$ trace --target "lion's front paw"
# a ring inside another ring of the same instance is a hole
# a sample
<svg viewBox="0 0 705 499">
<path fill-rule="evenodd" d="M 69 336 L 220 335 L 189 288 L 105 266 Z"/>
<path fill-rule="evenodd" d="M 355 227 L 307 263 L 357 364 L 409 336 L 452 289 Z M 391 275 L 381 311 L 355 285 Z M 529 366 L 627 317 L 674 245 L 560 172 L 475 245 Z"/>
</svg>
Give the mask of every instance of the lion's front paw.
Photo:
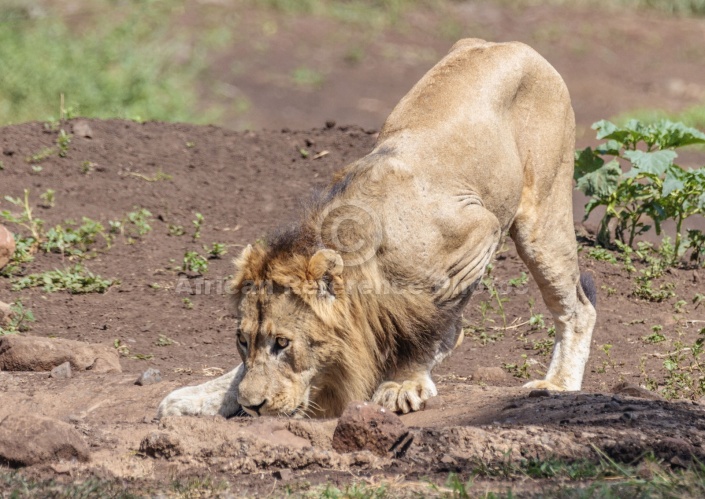
<svg viewBox="0 0 705 499">
<path fill-rule="evenodd" d="M 392 411 L 406 413 L 413 411 L 417 411 L 421 409 L 425 401 L 438 394 L 435 385 L 428 375 L 422 378 L 413 380 L 407 380 L 402 382 L 388 381 L 381 384 L 373 396 L 372 401 Z"/>
<path fill-rule="evenodd" d="M 172 392 L 163 399 L 158 408 L 157 417 L 160 419 L 167 416 L 212 416 L 220 414 L 226 417 L 234 415 L 239 409 L 237 402 L 237 394 L 232 392 L 209 392 L 200 386 L 180 388 Z"/>
<path fill-rule="evenodd" d="M 525 388 L 536 389 L 543 389 L 551 391 L 565 391 L 566 389 L 550 382 L 546 380 L 537 380 L 526 383 L 523 387 Z"/>
</svg>

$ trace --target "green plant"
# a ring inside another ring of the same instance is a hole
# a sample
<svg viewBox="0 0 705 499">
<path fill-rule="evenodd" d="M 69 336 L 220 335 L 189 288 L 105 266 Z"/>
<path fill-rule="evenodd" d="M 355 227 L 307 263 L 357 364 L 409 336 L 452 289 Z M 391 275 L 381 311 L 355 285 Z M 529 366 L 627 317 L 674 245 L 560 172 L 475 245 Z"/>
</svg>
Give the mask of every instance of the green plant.
<svg viewBox="0 0 705 499">
<path fill-rule="evenodd" d="M 133 212 L 128 212 L 122 220 L 117 220 L 109 221 L 110 233 L 117 234 L 121 234 L 128 237 L 129 240 L 143 236 L 150 232 L 152 229 L 149 223 L 151 220 L 152 214 L 149 210 L 135 206 Z"/>
<path fill-rule="evenodd" d="M 0 322 L 0 336 L 19 333 L 28 331 L 30 328 L 28 323 L 36 321 L 33 312 L 29 309 L 24 307 L 23 303 L 19 299 L 10 306 L 9 322 L 5 323 Z"/>
<path fill-rule="evenodd" d="M 56 141 L 58 149 L 58 153 L 59 157 L 65 158 L 67 156 L 70 143 L 71 143 L 72 135 L 66 133 L 64 129 L 61 129 L 57 138 Z"/>
<path fill-rule="evenodd" d="M 72 294 L 100 293 L 104 293 L 112 286 L 119 282 L 111 279 L 104 279 L 99 276 L 94 274 L 80 264 L 62 270 L 55 269 L 55 270 L 32 274 L 15 280 L 13 286 L 13 290 L 19 290 L 36 287 L 40 287 L 47 292 L 55 292 L 65 290 Z"/>
<path fill-rule="evenodd" d="M 616 371 L 616 364 L 614 360 L 611 355 L 611 351 L 614 345 L 611 344 L 603 344 L 600 348 L 604 353 L 607 359 L 603 361 L 601 367 L 597 368 L 597 372 L 601 374 L 605 373 L 608 367 L 612 367 L 612 370 Z"/>
<path fill-rule="evenodd" d="M 168 227 L 168 235 L 171 236 L 181 236 L 185 234 L 184 226 L 178 225 L 169 224 Z"/>
<path fill-rule="evenodd" d="M 221 243 L 216 243 L 214 242 L 210 248 L 204 245 L 204 250 L 208 251 L 208 258 L 213 259 L 218 259 L 227 253 L 226 245 Z"/>
<path fill-rule="evenodd" d="M 33 241 L 33 251 L 42 239 L 42 229 L 44 224 L 43 220 L 33 217 L 33 212 L 29 202 L 29 190 L 25 189 L 23 199 L 5 196 L 5 200 L 22 209 L 21 213 L 13 213 L 7 210 L 0 211 L 0 217 L 7 222 L 16 224 L 30 231 Z"/>
<path fill-rule="evenodd" d="M 661 391 L 666 398 L 699 398 L 705 394 L 705 363 L 701 360 L 705 342 L 705 327 L 699 331 L 698 337 L 692 344 L 688 345 L 679 340 L 673 342 L 673 349 L 667 353 L 667 358 L 662 362 L 666 373 L 663 387 Z"/>
<path fill-rule="evenodd" d="M 618 262 L 614 255 L 608 250 L 604 248 L 598 247 L 594 247 L 589 249 L 587 254 L 589 257 L 599 261 L 605 261 L 613 264 L 617 264 Z"/>
<path fill-rule="evenodd" d="M 55 205 L 55 190 L 51 189 L 47 189 L 44 193 L 40 195 L 40 197 L 44 202 L 44 206 L 48 208 L 53 208 Z"/>
<path fill-rule="evenodd" d="M 55 150 L 54 148 L 43 148 L 42 150 L 27 157 L 25 162 L 32 164 L 36 164 L 50 157 L 54 154 Z M 35 170 L 33 166 L 34 171 L 37 172 L 41 171 L 41 167 L 36 167 L 39 168 Z"/>
<path fill-rule="evenodd" d="M 95 170 L 96 164 L 90 161 L 83 161 L 81 164 L 81 173 L 85 175 L 87 175 L 91 173 Z"/>
<path fill-rule="evenodd" d="M 666 337 L 662 333 L 663 326 L 659 325 L 655 325 L 651 327 L 652 331 L 652 334 L 642 337 L 643 341 L 648 344 L 656 344 L 665 341 Z"/>
<path fill-rule="evenodd" d="M 155 345 L 161 347 L 170 346 L 174 344 L 176 342 L 170 338 L 165 335 L 161 334 L 159 334 L 159 336 L 156 342 L 155 341 Z"/>
<path fill-rule="evenodd" d="M 207 259 L 202 256 L 198 253 L 194 251 L 187 251 L 184 256 L 183 261 L 182 270 L 186 271 L 190 271 L 200 273 L 205 273 L 208 269 L 208 263 Z"/>
<path fill-rule="evenodd" d="M 647 125 L 634 119 L 620 127 L 604 119 L 594 124 L 598 140 L 607 140 L 593 151 L 590 147 L 576 153 L 575 177 L 578 189 L 591 198 L 586 207 L 585 218 L 598 206 L 605 206 L 605 213 L 600 222 L 598 242 L 607 247 L 612 241 L 611 221 L 615 221 L 614 234 L 618 240 L 632 247 L 636 237 L 652 228 L 646 222 L 647 218 L 652 220 L 657 234 L 661 234 L 662 222 L 672 219 L 676 224 L 673 254 L 669 264 L 674 266 L 687 249 L 700 253 L 699 240 L 690 241 L 684 233 L 684 223 L 689 217 L 705 212 L 705 168 L 687 171 L 674 163 L 677 154 L 674 149 L 693 144 L 705 144 L 705 134 L 693 128 L 666 120 Z M 629 169 L 623 174 L 620 161 L 629 165 Z M 613 157 L 611 161 L 605 163 L 604 156 Z"/>
<path fill-rule="evenodd" d="M 516 278 L 509 279 L 508 284 L 513 287 L 519 287 L 527 284 L 528 280 L 528 276 L 525 272 L 521 272 L 520 276 Z"/>
<path fill-rule="evenodd" d="M 529 362 L 526 354 L 522 354 L 521 357 L 524 363 L 520 364 L 503 363 L 502 367 L 513 376 L 517 378 L 524 379 L 530 378 L 530 374 L 529 369 L 531 364 Z"/>
<path fill-rule="evenodd" d="M 201 235 L 202 226 L 204 222 L 204 216 L 200 213 L 195 213 L 195 218 L 192 222 L 194 229 L 194 233 L 192 237 L 194 241 L 200 239 Z"/>
<path fill-rule="evenodd" d="M 184 298 L 183 298 L 182 302 L 185 308 L 189 310 L 193 309 L 194 306 L 192 300 L 186 297 Z"/>
<path fill-rule="evenodd" d="M 98 236 L 102 236 L 104 240 L 108 241 L 108 237 L 106 236 L 104 226 L 98 222 L 83 216 L 81 225 L 77 226 L 75 222 L 69 220 L 65 222 L 66 227 L 58 225 L 48 230 L 45 235 L 44 241 L 41 245 L 42 249 L 47 252 L 53 252 L 71 256 L 85 256 L 96 242 Z"/>
</svg>

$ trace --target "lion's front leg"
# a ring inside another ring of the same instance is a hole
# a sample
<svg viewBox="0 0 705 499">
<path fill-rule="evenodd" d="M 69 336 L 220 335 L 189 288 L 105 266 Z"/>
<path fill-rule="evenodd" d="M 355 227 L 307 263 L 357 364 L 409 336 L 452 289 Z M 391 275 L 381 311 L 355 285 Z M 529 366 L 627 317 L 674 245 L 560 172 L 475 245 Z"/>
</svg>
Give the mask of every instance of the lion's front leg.
<svg viewBox="0 0 705 499">
<path fill-rule="evenodd" d="M 391 411 L 405 413 L 421 410 L 426 400 L 437 395 L 437 389 L 431 378 L 429 366 L 415 366 L 411 368 L 401 370 L 396 373 L 393 380 L 383 382 L 377 389 L 371 400 Z"/>
<path fill-rule="evenodd" d="M 225 417 L 230 417 L 234 415 L 241 409 L 237 401 L 238 395 L 238 387 L 245 373 L 244 364 L 240 364 L 237 368 L 220 377 L 200 385 L 184 387 L 173 391 L 163 399 L 158 408 L 157 418 L 168 416 L 211 416 L 219 414 Z"/>
</svg>

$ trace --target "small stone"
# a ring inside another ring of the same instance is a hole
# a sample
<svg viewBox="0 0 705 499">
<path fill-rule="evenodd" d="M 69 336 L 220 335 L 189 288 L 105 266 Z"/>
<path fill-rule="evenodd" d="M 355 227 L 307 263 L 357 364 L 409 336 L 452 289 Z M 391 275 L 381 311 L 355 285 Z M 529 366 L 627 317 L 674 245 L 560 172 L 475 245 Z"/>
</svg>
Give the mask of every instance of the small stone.
<svg viewBox="0 0 705 499">
<path fill-rule="evenodd" d="M 333 435 L 332 447 L 340 453 L 368 450 L 383 457 L 393 454 L 403 453 L 410 443 L 408 429 L 397 415 L 371 402 L 352 402 L 347 407 L 339 419 Z"/>
<path fill-rule="evenodd" d="M 161 382 L 161 374 L 159 370 L 152 368 L 150 368 L 143 372 L 140 376 L 135 382 L 136 385 L 143 386 L 149 385 Z"/>
<path fill-rule="evenodd" d="M 329 129 L 331 129 L 335 127 L 336 123 L 335 121 L 331 120 L 327 120 L 325 123 L 326 127 Z"/>
<path fill-rule="evenodd" d="M 72 377 L 71 365 L 69 362 L 65 362 L 52 369 L 50 373 L 50 378 L 61 379 L 68 379 Z"/>
<path fill-rule="evenodd" d="M 0 224 L 0 269 L 4 268 L 11 260 L 16 248 L 14 236 L 7 228 Z"/>
<path fill-rule="evenodd" d="M 75 136 L 88 138 L 92 138 L 93 134 L 92 130 L 90 126 L 86 120 L 80 120 L 73 123 L 72 131 Z"/>
<path fill-rule="evenodd" d="M 288 481 L 292 479 L 293 477 L 293 473 L 291 469 L 283 469 L 274 472 L 273 475 L 275 479 L 283 481 Z"/>
<path fill-rule="evenodd" d="M 505 382 L 509 380 L 509 376 L 507 372 L 500 367 L 487 367 L 481 366 L 476 368 L 472 374 L 472 380 L 476 382 L 483 382 L 487 384 L 496 384 Z"/>
</svg>

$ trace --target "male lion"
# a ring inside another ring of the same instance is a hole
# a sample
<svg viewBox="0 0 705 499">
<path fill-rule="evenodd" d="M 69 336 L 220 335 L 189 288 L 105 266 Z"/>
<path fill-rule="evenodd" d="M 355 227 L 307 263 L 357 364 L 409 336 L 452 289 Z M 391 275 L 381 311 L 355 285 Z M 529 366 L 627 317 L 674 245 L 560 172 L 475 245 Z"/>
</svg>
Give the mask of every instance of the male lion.
<svg viewBox="0 0 705 499">
<path fill-rule="evenodd" d="M 473 38 L 457 42 L 448 55 L 427 73 L 401 101 L 386 120 L 373 152 L 343 169 L 313 204 L 300 223 L 278 234 L 266 245 L 248 246 L 236 262 L 237 272 L 231 287 L 240 318 L 236 345 L 244 363 L 217 380 L 171 392 L 159 406 L 158 415 L 233 415 L 241 409 L 251 415 L 279 415 L 338 416 L 350 401 L 371 399 L 391 410 L 405 412 L 421 409 L 426 400 L 437 393 L 429 373 L 461 339 L 461 313 L 506 232 L 510 234 L 537 283 L 556 324 L 555 346 L 546 379 L 529 382 L 526 387 L 565 390 L 580 390 L 596 316 L 594 283 L 579 273 L 572 207 L 574 144 L 574 117 L 565 83 L 550 64 L 529 47 L 519 43 L 490 43 Z"/>
</svg>

